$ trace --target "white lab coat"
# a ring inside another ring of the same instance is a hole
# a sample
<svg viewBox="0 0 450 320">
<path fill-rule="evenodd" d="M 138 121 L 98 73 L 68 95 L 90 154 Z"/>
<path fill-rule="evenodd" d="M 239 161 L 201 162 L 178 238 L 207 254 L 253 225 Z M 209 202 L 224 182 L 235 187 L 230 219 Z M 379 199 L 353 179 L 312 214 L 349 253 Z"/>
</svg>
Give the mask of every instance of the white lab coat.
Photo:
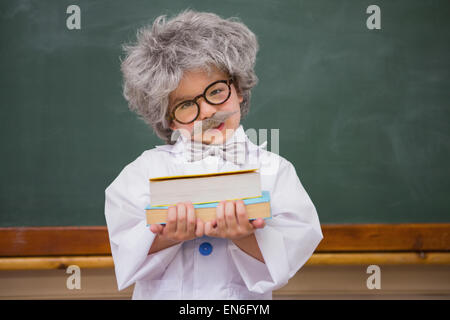
<svg viewBox="0 0 450 320">
<path fill-rule="evenodd" d="M 285 285 L 288 281 L 308 260 L 323 237 L 315 207 L 303 187 L 292 164 L 282 157 L 257 146 L 250 141 L 241 126 L 235 132 L 231 139 L 247 142 L 247 164 L 238 165 L 213 155 L 199 161 L 187 162 L 184 155 L 185 141 L 181 136 L 174 145 L 159 146 L 144 152 L 134 161 L 125 167 L 119 175 L 105 191 L 105 213 L 119 291 L 135 283 L 133 299 L 272 299 L 272 291 Z M 148 253 L 155 236 L 146 224 L 144 208 L 150 203 L 151 194 L 149 179 L 155 177 L 188 174 L 229 171 L 259 167 L 262 189 L 270 191 L 272 219 L 266 220 L 266 227 L 255 231 L 255 235 L 266 264 L 259 261 L 243 252 L 231 241 L 227 239 L 204 237 L 184 242 L 150 255 Z M 206 242 L 212 245 L 212 252 L 204 256 L 199 250 L 199 246 Z"/>
</svg>

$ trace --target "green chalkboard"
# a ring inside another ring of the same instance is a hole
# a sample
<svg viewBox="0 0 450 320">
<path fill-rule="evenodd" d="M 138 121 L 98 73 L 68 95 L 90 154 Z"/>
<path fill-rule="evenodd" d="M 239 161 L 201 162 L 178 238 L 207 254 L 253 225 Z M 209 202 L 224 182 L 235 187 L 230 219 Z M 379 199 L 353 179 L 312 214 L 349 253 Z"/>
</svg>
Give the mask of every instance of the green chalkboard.
<svg viewBox="0 0 450 320">
<path fill-rule="evenodd" d="M 257 34 L 260 46 L 256 69 L 260 82 L 253 92 L 251 112 L 243 121 L 244 128 L 279 128 L 280 154 L 293 163 L 302 182 L 316 206 L 322 223 L 450 222 L 450 1 L 376 0 L 381 12 L 381 29 L 368 30 L 366 9 L 373 1 L 342 0 L 236 1 L 101 1 L 87 0 L 75 1 L 81 10 L 81 30 L 70 30 L 66 27 L 67 7 L 75 2 L 66 0 L 50 1 L 3 0 L 0 4 L 0 86 L 1 90 L 0 127 L 1 154 L 0 163 L 0 226 L 104 225 L 104 190 L 125 166 L 144 151 L 161 143 L 146 125 L 129 111 L 122 95 L 120 70 L 121 44 L 135 40 L 136 29 L 150 23 L 161 14 L 173 15 L 186 8 L 214 12 L 224 17 L 238 16 Z"/>
</svg>

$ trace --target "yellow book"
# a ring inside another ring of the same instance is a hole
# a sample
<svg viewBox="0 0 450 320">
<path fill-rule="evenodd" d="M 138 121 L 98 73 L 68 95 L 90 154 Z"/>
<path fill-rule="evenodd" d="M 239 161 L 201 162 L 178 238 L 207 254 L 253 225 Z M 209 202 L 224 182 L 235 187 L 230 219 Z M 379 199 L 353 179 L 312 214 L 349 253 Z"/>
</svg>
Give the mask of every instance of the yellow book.
<svg viewBox="0 0 450 320">
<path fill-rule="evenodd" d="M 176 179 L 181 179 L 190 178 L 201 177 L 216 176 L 233 174 L 237 174 L 257 171 L 256 167 L 255 169 L 236 170 L 232 171 L 218 172 L 202 174 L 195 174 L 181 175 L 167 176 L 151 178 L 148 180 L 153 181 L 169 180 Z"/>
</svg>

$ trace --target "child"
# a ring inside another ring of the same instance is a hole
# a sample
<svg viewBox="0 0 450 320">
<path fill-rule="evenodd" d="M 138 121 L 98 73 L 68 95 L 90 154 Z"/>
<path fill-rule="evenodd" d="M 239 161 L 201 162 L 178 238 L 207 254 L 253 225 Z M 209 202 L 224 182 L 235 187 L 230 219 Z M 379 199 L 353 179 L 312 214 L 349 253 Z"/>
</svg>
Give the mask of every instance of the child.
<svg viewBox="0 0 450 320">
<path fill-rule="evenodd" d="M 139 31 L 136 46 L 126 46 L 127 56 L 122 63 L 124 78 L 124 94 L 131 109 L 141 116 L 167 144 L 144 152 L 125 168 L 106 190 L 105 213 L 119 291 L 135 283 L 133 299 L 272 299 L 272 291 L 285 285 L 288 281 L 310 257 L 323 237 L 315 208 L 299 180 L 292 164 L 283 158 L 252 143 L 246 135 L 239 121 L 249 112 L 250 92 L 257 82 L 254 67 L 258 46 L 255 35 L 243 24 L 236 19 L 223 19 L 214 14 L 186 10 L 167 22 L 164 16 L 158 17 L 150 28 L 144 28 Z M 205 222 L 196 218 L 192 203 L 180 203 L 168 209 L 167 225 L 146 225 L 145 208 L 150 202 L 151 194 L 149 179 L 153 177 L 238 170 L 259 167 L 262 190 L 270 191 L 272 219 L 266 220 L 260 219 L 249 221 L 243 201 L 221 201 L 217 208 L 215 221 Z"/>
</svg>

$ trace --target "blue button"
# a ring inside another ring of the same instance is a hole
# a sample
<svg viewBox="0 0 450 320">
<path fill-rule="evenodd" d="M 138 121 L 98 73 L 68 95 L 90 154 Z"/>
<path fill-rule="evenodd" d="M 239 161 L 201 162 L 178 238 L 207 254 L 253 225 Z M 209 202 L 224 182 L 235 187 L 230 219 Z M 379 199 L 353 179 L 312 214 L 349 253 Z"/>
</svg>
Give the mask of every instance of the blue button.
<svg viewBox="0 0 450 320">
<path fill-rule="evenodd" d="M 199 247 L 199 251 L 202 255 L 206 256 L 210 255 L 213 249 L 213 246 L 208 242 L 203 242 Z"/>
</svg>

